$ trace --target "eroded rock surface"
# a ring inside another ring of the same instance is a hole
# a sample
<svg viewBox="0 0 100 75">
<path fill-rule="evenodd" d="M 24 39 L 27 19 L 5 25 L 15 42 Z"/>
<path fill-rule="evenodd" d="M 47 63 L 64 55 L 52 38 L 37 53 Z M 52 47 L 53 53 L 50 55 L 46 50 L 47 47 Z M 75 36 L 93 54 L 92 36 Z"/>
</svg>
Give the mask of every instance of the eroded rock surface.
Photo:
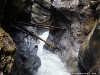
<svg viewBox="0 0 100 75">
<path fill-rule="evenodd" d="M 53 5 L 52 12 L 51 18 L 52 20 L 52 25 L 55 26 L 59 26 L 63 28 L 63 27 L 67 29 L 63 30 L 58 30 L 50 31 L 50 34 L 48 40 L 49 41 L 53 43 L 58 47 L 61 49 L 54 49 L 50 48 L 49 50 L 51 50 L 53 52 L 57 54 L 61 57 L 62 61 L 66 63 L 66 67 L 70 73 L 76 73 L 76 75 L 77 75 L 78 72 L 79 74 L 78 65 L 78 53 L 80 46 L 82 43 L 84 39 L 88 34 L 86 30 L 86 24 L 88 28 L 89 26 L 85 23 L 90 21 L 87 21 L 90 19 L 95 22 L 95 17 L 94 14 L 93 16 L 94 12 L 91 12 L 95 10 L 91 9 L 90 4 L 90 0 L 85 0 L 83 4 L 83 1 L 81 0 L 54 0 L 53 4 L 51 5 Z M 82 5 L 85 5 L 81 7 L 80 5 L 82 2 Z M 91 25 L 90 23 L 91 27 L 94 27 Z M 46 47 L 47 49 L 47 46 Z"/>
<path fill-rule="evenodd" d="M 31 7 L 33 3 L 33 1 L 31 0 L 25 0 L 25 2 L 24 2 L 20 0 L 10 0 L 10 1 L 8 0 L 5 7 L 4 12 L 3 22 L 2 26 L 5 30 L 6 31 L 8 32 L 14 41 L 16 45 L 16 48 L 14 58 L 14 64 L 12 68 L 11 75 L 34 75 L 40 65 L 41 64 L 40 59 L 37 55 L 37 38 L 34 37 L 29 35 L 29 34 L 22 29 L 17 26 L 17 24 L 20 25 L 17 23 L 16 23 L 13 21 L 25 23 L 26 22 L 31 22 Z M 28 26 L 24 26 L 21 24 L 20 26 L 22 26 L 29 31 L 32 32 L 36 33 L 36 29 L 31 27 L 32 26 L 26 27 Z M 17 5 L 16 3 L 17 1 Z"/>
</svg>

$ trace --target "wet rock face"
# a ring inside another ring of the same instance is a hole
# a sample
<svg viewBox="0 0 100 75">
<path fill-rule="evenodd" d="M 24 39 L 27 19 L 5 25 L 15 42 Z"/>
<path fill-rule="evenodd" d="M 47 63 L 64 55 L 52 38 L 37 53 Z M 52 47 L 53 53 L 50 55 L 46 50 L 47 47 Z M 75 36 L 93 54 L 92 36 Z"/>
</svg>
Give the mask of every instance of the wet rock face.
<svg viewBox="0 0 100 75">
<path fill-rule="evenodd" d="M 33 37 L 28 35 L 27 33 L 22 31 L 22 30 L 14 28 L 12 29 L 11 29 L 13 33 L 10 33 L 12 37 L 13 38 L 15 43 L 16 43 L 16 51 L 14 61 L 15 59 L 14 64 L 12 70 L 11 75 L 34 75 L 41 63 L 40 64 L 40 59 L 37 55 L 37 39 Z M 26 28 L 30 30 L 35 32 L 34 29 L 32 30 L 30 28 Z M 16 31 L 16 32 L 13 31 L 17 30 Z"/>
<path fill-rule="evenodd" d="M 53 17 L 54 15 L 52 25 L 54 26 L 58 26 L 62 28 L 65 28 L 65 30 L 62 30 L 58 29 L 60 30 L 56 30 L 52 31 L 51 29 L 50 34 L 48 40 L 49 41 L 55 44 L 55 46 L 59 47 L 60 49 L 61 50 L 57 49 L 56 50 L 54 49 L 50 49 L 51 51 L 58 54 L 62 60 L 62 61 L 66 63 L 66 67 L 70 73 L 75 72 L 77 73 L 78 71 L 77 63 L 78 59 L 78 57 L 77 59 L 79 44 L 81 40 L 82 42 L 82 38 L 83 38 L 85 37 L 78 36 L 78 32 L 82 33 L 82 27 L 84 26 L 80 25 L 80 24 L 79 20 L 78 20 L 76 15 L 73 15 L 78 13 L 73 12 L 63 8 L 64 9 L 60 8 L 57 10 L 57 12 L 53 10 L 54 14 L 53 12 L 52 15 Z M 81 35 L 84 36 L 84 34 Z"/>
<path fill-rule="evenodd" d="M 46 23 L 45 22 L 48 24 L 45 25 L 49 24 L 48 23 L 47 23 L 49 19 L 50 19 L 50 13 L 51 1 L 49 0 L 41 0 L 43 1 L 39 0 L 35 0 L 35 2 L 32 7 L 32 21 L 36 23 L 38 22 L 39 23 L 44 23 L 42 22 Z M 47 21 L 46 22 L 46 20 L 47 20 Z"/>
<path fill-rule="evenodd" d="M 94 74 L 99 75 L 100 73 L 99 71 L 100 67 L 100 53 L 99 55 L 100 51 L 100 46 L 99 48 L 100 42 L 100 38 L 99 40 L 100 36 L 100 31 L 99 26 L 100 28 L 100 23 L 99 23 L 93 28 L 95 29 L 91 31 L 91 32 L 87 37 L 81 46 L 79 52 L 79 56 L 80 64 L 82 65 L 82 69 L 83 67 L 87 72 L 92 73 L 96 73 Z M 88 60 L 90 61 L 87 61 Z"/>
<path fill-rule="evenodd" d="M 31 5 L 32 0 L 25 0 L 28 1 L 27 4 L 26 4 L 23 6 L 18 6 L 15 4 L 13 3 L 16 3 L 16 0 L 10 0 L 9 2 L 8 0 L 6 7 L 5 5 L 4 15 L 4 19 L 2 27 L 8 32 L 14 41 L 16 45 L 16 47 L 14 59 L 14 64 L 12 68 L 11 75 L 34 75 L 41 63 L 40 64 L 40 59 L 37 55 L 37 39 L 35 37 L 31 36 L 21 29 L 16 26 L 16 24 L 13 24 L 13 21 L 17 20 L 15 21 L 26 22 L 31 22 L 31 9 L 32 3 Z M 23 27 L 30 31 L 36 33 L 36 30 L 30 26 L 31 27 L 27 27 L 25 26 Z M 23 4 L 20 5 L 24 4 L 22 2 L 24 0 L 17 0 L 18 4 L 21 2 Z M 12 27 L 11 25 L 12 23 Z M 22 24 L 21 26 L 23 26 Z M 21 8 L 23 9 L 20 9 Z M 20 15 L 22 16 L 19 16 Z M 9 18 L 11 19 L 8 19 Z"/>
<path fill-rule="evenodd" d="M 41 24 L 44 20 L 50 18 L 47 16 L 50 16 L 50 13 L 43 12 L 47 10 L 45 10 L 40 7 L 42 6 L 36 3 L 34 3 L 33 7 L 32 6 L 32 5 L 34 1 L 35 0 L 7 0 L 7 2 L 5 6 L 4 11 L 3 23 L 2 27 L 8 32 L 14 41 L 16 45 L 16 47 L 15 54 L 13 60 L 14 58 L 14 60 L 13 64 L 14 63 L 12 68 L 11 75 L 36 75 L 34 74 L 38 71 L 37 70 L 41 64 L 40 58 L 37 55 L 37 48 L 38 50 L 37 44 L 37 40 L 36 38 L 31 36 L 18 27 L 17 28 L 16 24 L 13 24 L 13 21 L 19 21 L 24 23 L 25 22 L 31 22 L 32 17 L 37 19 L 36 20 L 35 23 L 40 23 L 41 21 Z M 28 30 L 32 32 L 36 33 L 36 28 L 32 28 L 31 26 L 29 27 L 21 25 L 19 26 L 22 26 Z M 47 4 L 46 6 L 50 6 L 50 3 L 48 3 L 48 0 L 42 3 Z M 32 13 L 32 8 L 35 13 L 35 9 L 38 13 L 30 14 Z M 41 3 L 41 0 L 38 1 Z M 1 75 L 3 73 L 1 72 L 0 72 Z M 36 10 L 38 9 L 39 11 L 39 12 Z M 35 6 L 36 8 L 34 8 Z M 36 15 L 37 14 L 39 15 Z M 10 69 L 11 71 L 11 68 Z M 39 9 L 38 8 L 39 7 Z"/>
<path fill-rule="evenodd" d="M 61 49 L 54 49 L 50 48 L 49 50 L 50 50 L 55 53 L 56 53 L 61 57 L 62 61 L 66 63 L 66 67 L 69 71 L 71 73 L 75 72 L 76 73 L 80 72 L 78 70 L 78 53 L 80 46 L 82 43 L 84 39 L 84 38 L 88 35 L 84 33 L 87 32 L 83 29 L 86 29 L 84 23 L 85 25 L 86 20 L 91 18 L 91 17 L 93 18 L 91 10 L 91 8 L 87 7 L 89 4 L 89 0 L 85 1 L 86 7 L 84 5 L 81 9 L 79 5 L 78 7 L 79 4 L 79 1 L 77 0 L 54 0 L 53 5 L 52 3 L 53 7 L 50 9 L 52 9 L 51 16 L 52 25 L 55 26 L 59 26 L 63 28 L 64 26 L 65 30 L 56 30 L 50 31 L 50 36 L 49 34 L 48 41 L 49 41 L 55 44 L 55 46 L 59 47 Z M 85 11 L 88 9 L 90 11 Z M 71 3 L 73 3 L 72 7 L 71 4 Z M 74 3 L 74 1 L 78 1 L 76 2 Z M 69 5 L 66 4 L 70 3 L 69 4 Z M 75 4 L 75 6 L 73 5 Z M 60 3 L 62 4 L 59 4 Z"/>
</svg>

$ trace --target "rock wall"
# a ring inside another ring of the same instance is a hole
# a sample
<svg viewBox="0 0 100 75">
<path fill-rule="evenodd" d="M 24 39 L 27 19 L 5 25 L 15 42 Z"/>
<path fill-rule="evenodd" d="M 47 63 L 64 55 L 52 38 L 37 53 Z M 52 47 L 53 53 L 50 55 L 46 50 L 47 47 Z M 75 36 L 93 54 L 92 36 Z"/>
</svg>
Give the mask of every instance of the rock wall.
<svg viewBox="0 0 100 75">
<path fill-rule="evenodd" d="M 21 0 L 8 0 L 6 4 L 4 9 L 3 22 L 1 26 L 3 27 L 3 30 L 4 28 L 6 32 L 8 32 L 14 41 L 16 45 L 16 48 L 14 56 L 14 64 L 12 68 L 11 75 L 34 75 L 36 72 L 41 63 L 40 60 L 40 59 L 37 55 L 37 38 L 34 37 L 29 35 L 28 33 L 19 27 L 17 26 L 19 25 L 24 28 L 30 31 L 31 32 L 32 32 L 36 33 L 36 29 L 31 27 L 32 26 L 23 26 L 23 24 L 19 24 L 14 22 L 14 21 L 19 22 L 25 23 L 27 22 L 31 22 L 31 13 L 33 1 L 31 0 L 25 0 L 25 2 L 24 2 Z M 5 75 L 7 75 L 6 72 Z"/>
<path fill-rule="evenodd" d="M 98 18 L 94 14 L 96 13 L 92 11 L 96 11 L 95 10 L 91 8 L 90 1 L 91 0 L 83 0 L 85 1 L 81 0 L 54 0 L 52 6 L 51 11 L 52 9 L 51 13 L 51 17 L 52 25 L 55 26 L 59 26 L 63 28 L 65 28 L 65 30 L 58 30 L 60 29 L 52 31 L 51 29 L 50 34 L 48 38 L 48 41 L 52 42 L 53 44 L 59 48 L 61 49 L 53 49 L 49 47 L 49 51 L 50 50 L 55 53 L 59 55 L 63 62 L 65 62 L 66 66 L 66 67 L 69 71 L 71 73 L 76 73 L 76 75 L 77 75 L 78 72 L 79 74 L 78 63 L 78 53 L 80 46 L 84 40 L 85 36 L 86 37 L 91 30 L 92 29 L 86 29 L 86 26 L 90 28 L 93 27 L 92 24 L 93 21 L 93 26 L 96 18 Z M 87 24 L 88 21 L 88 23 L 90 22 L 90 24 Z M 47 48 L 47 46 L 44 47 Z M 90 19 L 91 21 L 89 21 Z M 89 30 L 89 32 L 87 31 Z"/>
</svg>

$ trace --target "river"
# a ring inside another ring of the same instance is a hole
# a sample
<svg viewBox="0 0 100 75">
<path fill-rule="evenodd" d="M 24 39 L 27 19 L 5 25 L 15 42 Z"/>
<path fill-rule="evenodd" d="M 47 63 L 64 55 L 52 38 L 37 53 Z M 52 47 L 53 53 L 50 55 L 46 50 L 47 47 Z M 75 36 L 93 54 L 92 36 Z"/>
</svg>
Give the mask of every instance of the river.
<svg viewBox="0 0 100 75">
<path fill-rule="evenodd" d="M 43 49 L 43 47 L 45 43 L 39 40 L 38 49 L 37 55 L 40 57 L 41 61 L 41 66 L 40 66 L 36 75 L 70 75 L 70 72 L 69 74 L 67 70 L 64 65 L 64 64 L 60 59 L 58 55 L 51 52 L 47 50 Z M 44 32 L 40 35 L 39 35 L 42 39 L 47 40 L 48 34 L 49 36 L 49 31 L 46 31 Z"/>
</svg>

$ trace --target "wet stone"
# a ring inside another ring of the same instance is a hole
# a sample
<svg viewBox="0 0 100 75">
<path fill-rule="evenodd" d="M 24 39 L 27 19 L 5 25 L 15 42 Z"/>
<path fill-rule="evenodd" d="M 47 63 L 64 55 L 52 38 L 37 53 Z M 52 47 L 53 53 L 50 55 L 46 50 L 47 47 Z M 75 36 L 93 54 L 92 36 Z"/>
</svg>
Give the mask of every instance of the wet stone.
<svg viewBox="0 0 100 75">
<path fill-rule="evenodd" d="M 9 56 L 3 54 L 2 56 L 1 54 L 0 65 L 0 70 L 1 70 L 3 74 L 8 74 L 9 75 L 11 71 L 12 66 L 14 61 L 13 56 L 9 55 Z"/>
<path fill-rule="evenodd" d="M 37 39 L 36 38 L 31 36 L 24 32 L 18 29 L 14 28 L 13 29 L 17 31 L 15 32 L 13 32 L 12 35 L 11 35 L 14 40 L 16 44 L 16 48 L 17 46 L 16 51 L 14 58 L 15 62 L 14 60 L 14 64 L 12 68 L 11 75 L 34 75 L 40 65 L 41 64 L 40 59 L 37 55 L 37 46 L 36 48 L 37 43 Z M 27 27 L 28 30 L 33 31 L 34 31 L 35 34 L 36 32 L 36 30 L 31 28 L 30 26 L 29 28 Z"/>
</svg>

